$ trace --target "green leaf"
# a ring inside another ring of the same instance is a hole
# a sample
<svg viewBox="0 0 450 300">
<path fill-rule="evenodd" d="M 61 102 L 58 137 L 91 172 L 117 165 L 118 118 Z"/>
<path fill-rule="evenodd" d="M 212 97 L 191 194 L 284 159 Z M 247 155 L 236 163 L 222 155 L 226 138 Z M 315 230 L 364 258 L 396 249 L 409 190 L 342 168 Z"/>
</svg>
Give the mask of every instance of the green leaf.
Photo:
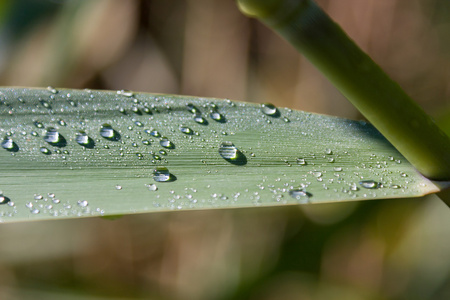
<svg viewBox="0 0 450 300">
<path fill-rule="evenodd" d="M 263 105 L 208 98 L 109 91 L 4 88 L 0 90 L 1 145 L 0 158 L 1 222 L 117 215 L 158 211 L 268 206 L 389 198 L 416 197 L 440 191 L 439 186 L 421 176 L 410 164 L 376 129 L 366 123 Z"/>
</svg>

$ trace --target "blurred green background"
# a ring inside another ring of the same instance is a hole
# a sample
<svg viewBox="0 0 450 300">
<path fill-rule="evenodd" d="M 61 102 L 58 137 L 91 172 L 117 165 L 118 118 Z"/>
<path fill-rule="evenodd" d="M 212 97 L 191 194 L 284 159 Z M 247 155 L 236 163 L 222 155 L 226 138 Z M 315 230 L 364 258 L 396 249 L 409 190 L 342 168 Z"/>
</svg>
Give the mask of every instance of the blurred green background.
<svg viewBox="0 0 450 300">
<path fill-rule="evenodd" d="M 450 210 L 434 196 L 421 199 L 387 200 L 312 206 L 164 213 L 128 216 L 115 220 L 87 219 L 0 225 L 0 299 L 218 299 L 450 299 Z M 271 102 L 275 105 L 356 119 L 362 117 L 315 69 L 290 46 L 262 25 L 241 15 L 233 0 L 127 0 L 0 0 L 0 86 L 49 86 L 72 88 L 118 89 L 227 98 L 255 102 Z M 319 4 L 415 99 L 450 132 L 450 2 L 446 0 L 320 0 Z"/>
</svg>

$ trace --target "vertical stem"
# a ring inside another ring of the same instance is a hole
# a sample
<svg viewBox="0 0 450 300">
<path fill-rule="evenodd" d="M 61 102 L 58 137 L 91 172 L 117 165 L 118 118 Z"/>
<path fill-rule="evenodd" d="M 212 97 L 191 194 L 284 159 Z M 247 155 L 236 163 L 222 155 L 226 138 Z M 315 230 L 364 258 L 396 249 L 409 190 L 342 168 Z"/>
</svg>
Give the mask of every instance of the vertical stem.
<svg viewBox="0 0 450 300">
<path fill-rule="evenodd" d="M 329 16 L 311 0 L 238 0 L 238 4 L 241 10 L 252 17 L 256 17 L 290 42 L 326 76 L 341 92 L 424 176 L 434 180 L 450 180 L 450 138 L 443 133 L 426 113 L 403 91 L 399 85 L 389 78 L 373 60 L 361 50 Z"/>
</svg>

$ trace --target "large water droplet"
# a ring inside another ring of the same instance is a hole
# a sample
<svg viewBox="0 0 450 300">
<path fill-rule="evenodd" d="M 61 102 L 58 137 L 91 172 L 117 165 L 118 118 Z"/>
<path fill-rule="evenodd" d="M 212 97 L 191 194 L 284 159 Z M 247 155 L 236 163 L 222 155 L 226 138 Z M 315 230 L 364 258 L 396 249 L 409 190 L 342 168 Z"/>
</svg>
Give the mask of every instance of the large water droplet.
<svg viewBox="0 0 450 300">
<path fill-rule="evenodd" d="M 262 104 L 261 107 L 263 113 L 269 116 L 276 118 L 280 117 L 280 114 L 278 110 L 273 104 L 269 103 L 264 103 L 266 104 Z"/>
<path fill-rule="evenodd" d="M 18 145 L 10 138 L 12 137 L 7 136 L 6 135 L 1 143 L 2 148 L 6 149 L 8 151 L 13 152 L 17 152 L 19 149 Z"/>
<path fill-rule="evenodd" d="M 76 134 L 75 141 L 80 145 L 87 148 L 94 148 L 95 144 L 94 140 L 88 136 L 86 132 L 84 131 L 78 131 Z"/>
<path fill-rule="evenodd" d="M 153 172 L 153 179 L 158 182 L 168 182 L 175 181 L 176 179 L 176 177 L 172 174 L 169 171 L 166 167 L 156 167 Z"/>
<path fill-rule="evenodd" d="M 237 149 L 233 143 L 229 141 L 225 141 L 220 144 L 218 152 L 219 152 L 220 156 L 230 163 L 237 165 L 245 165 L 247 162 L 246 156 L 243 153 Z"/>
<path fill-rule="evenodd" d="M 162 137 L 160 141 L 160 145 L 165 148 L 170 149 L 174 149 L 175 147 L 175 146 L 168 138 L 164 137 Z"/>
<path fill-rule="evenodd" d="M 51 127 L 49 127 L 48 129 L 47 127 L 46 133 L 44 137 L 44 141 L 45 141 L 51 145 L 53 146 L 60 147 L 65 147 L 67 144 L 66 140 L 55 128 Z"/>
<path fill-rule="evenodd" d="M 367 189 L 376 189 L 380 187 L 381 185 L 380 183 L 373 180 L 364 180 L 359 182 L 359 184 L 363 187 Z"/>
<path fill-rule="evenodd" d="M 104 138 L 111 141 L 116 141 L 120 140 L 120 134 L 114 129 L 113 129 L 111 125 L 107 123 L 104 123 L 101 127 L 100 131 L 100 135 Z"/>
</svg>

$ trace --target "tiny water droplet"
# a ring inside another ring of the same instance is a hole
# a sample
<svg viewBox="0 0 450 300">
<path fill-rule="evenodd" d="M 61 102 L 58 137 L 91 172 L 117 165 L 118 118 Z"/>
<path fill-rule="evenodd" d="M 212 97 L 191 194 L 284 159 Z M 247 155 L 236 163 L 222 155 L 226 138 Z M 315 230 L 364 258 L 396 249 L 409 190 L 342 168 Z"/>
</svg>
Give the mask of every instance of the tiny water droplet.
<svg viewBox="0 0 450 300">
<path fill-rule="evenodd" d="M 307 163 L 305 159 L 303 158 L 297 158 L 297 164 L 302 165 L 307 165 Z"/>
<path fill-rule="evenodd" d="M 146 185 L 149 191 L 157 191 L 158 189 L 158 188 L 156 184 L 149 184 L 147 185 Z"/>
<path fill-rule="evenodd" d="M 51 152 L 48 148 L 44 147 L 41 147 L 40 150 L 40 152 L 46 155 L 50 155 L 51 153 Z"/>
<path fill-rule="evenodd" d="M 115 186 L 116 190 L 122 190 L 122 186 L 121 185 L 117 185 Z"/>
<path fill-rule="evenodd" d="M 334 167 L 333 170 L 337 172 L 340 172 L 344 169 L 341 167 Z"/>
<path fill-rule="evenodd" d="M 78 200 L 77 203 L 78 206 L 83 207 L 87 207 L 89 205 L 88 201 L 84 200 Z"/>
<path fill-rule="evenodd" d="M 118 96 L 119 95 L 122 95 L 126 97 L 133 97 L 134 95 L 135 94 L 131 91 L 127 90 L 121 90 L 117 91 Z"/>
<path fill-rule="evenodd" d="M 273 104 L 269 103 L 266 103 L 261 105 L 261 109 L 264 114 L 269 116 L 274 117 L 276 118 L 280 116 L 280 114 L 278 110 Z"/>
<path fill-rule="evenodd" d="M 59 121 L 58 119 L 58 124 L 62 126 L 67 126 L 67 124 L 64 120 L 60 119 Z"/>
<path fill-rule="evenodd" d="M 162 137 L 160 141 L 160 145 L 165 148 L 170 149 L 174 149 L 175 147 L 175 146 L 168 138 L 164 137 Z"/>
<path fill-rule="evenodd" d="M 359 184 L 363 187 L 367 189 L 376 189 L 380 187 L 381 185 L 380 183 L 373 180 L 364 180 L 359 182 Z"/>
<path fill-rule="evenodd" d="M 190 135 L 192 135 L 194 133 L 192 129 L 186 126 L 182 126 L 184 125 L 180 126 L 180 131 L 185 134 Z"/>
<path fill-rule="evenodd" d="M 47 108 L 48 109 L 52 109 L 51 104 L 46 100 L 43 99 L 39 100 L 39 101 L 43 107 Z"/>
<path fill-rule="evenodd" d="M 333 153 L 334 152 L 330 149 L 326 149 L 325 152 L 326 155 L 332 155 Z"/>
<path fill-rule="evenodd" d="M 198 108 L 194 105 L 192 103 L 188 103 L 187 105 L 186 103 L 186 109 L 193 114 L 198 114 L 200 112 Z"/>
<path fill-rule="evenodd" d="M 101 126 L 100 131 L 100 135 L 104 138 L 111 141 L 116 141 L 120 140 L 120 134 L 114 129 L 113 129 L 111 125 L 107 123 L 105 123 Z"/>
<path fill-rule="evenodd" d="M 34 124 L 37 128 L 43 128 L 44 127 L 43 123 L 39 121 L 35 121 Z"/>
<path fill-rule="evenodd" d="M 169 171 L 166 167 L 156 167 L 153 172 L 153 179 L 157 182 L 168 182 L 175 181 L 176 179 L 176 177 L 172 174 Z"/>
<path fill-rule="evenodd" d="M 57 89 L 53 88 L 55 87 L 49 86 L 47 88 L 48 92 L 49 91 L 53 94 L 57 94 L 58 93 Z"/>
<path fill-rule="evenodd" d="M 238 165 L 244 165 L 248 162 L 245 156 L 242 152 L 238 150 L 232 142 L 228 141 L 224 141 L 219 145 L 219 149 L 218 151 L 221 157 L 225 159 L 227 161 L 233 164 Z"/>
<path fill-rule="evenodd" d="M 154 137 L 159 137 L 162 135 L 156 130 L 146 130 L 143 132 L 145 132 L 150 135 Z"/>
<path fill-rule="evenodd" d="M 196 114 L 194 117 L 194 121 L 198 123 L 199 124 L 204 125 L 208 125 L 208 121 L 199 114 Z"/>
<path fill-rule="evenodd" d="M 136 120 L 135 125 L 139 127 L 143 127 L 143 123 L 139 121 L 137 121 Z"/>
</svg>

